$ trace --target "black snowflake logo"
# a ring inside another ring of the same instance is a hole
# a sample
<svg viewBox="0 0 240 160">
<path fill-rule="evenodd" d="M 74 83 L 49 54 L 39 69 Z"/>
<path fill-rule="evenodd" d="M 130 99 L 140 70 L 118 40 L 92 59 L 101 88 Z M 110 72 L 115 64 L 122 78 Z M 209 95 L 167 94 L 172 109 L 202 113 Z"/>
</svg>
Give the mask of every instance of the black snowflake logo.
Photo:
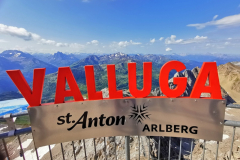
<svg viewBox="0 0 240 160">
<path fill-rule="evenodd" d="M 130 107 L 132 107 L 132 111 L 130 116 L 129 114 L 131 120 L 131 118 L 137 121 L 137 124 L 140 123 L 142 124 L 142 121 L 147 118 L 149 118 L 150 114 L 148 114 L 147 109 L 148 106 L 145 106 L 145 104 L 139 106 L 134 104 L 135 105 Z"/>
</svg>

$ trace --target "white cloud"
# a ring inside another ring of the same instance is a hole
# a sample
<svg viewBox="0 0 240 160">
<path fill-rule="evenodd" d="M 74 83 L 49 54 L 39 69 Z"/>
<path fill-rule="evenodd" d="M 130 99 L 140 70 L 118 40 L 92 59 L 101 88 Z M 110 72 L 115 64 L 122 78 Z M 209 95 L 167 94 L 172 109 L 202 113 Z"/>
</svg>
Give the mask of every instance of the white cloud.
<svg viewBox="0 0 240 160">
<path fill-rule="evenodd" d="M 225 42 L 225 45 L 229 45 L 231 43 L 229 42 Z"/>
<path fill-rule="evenodd" d="M 117 44 L 121 47 L 125 47 L 129 45 L 130 43 L 127 41 L 121 41 Z"/>
<path fill-rule="evenodd" d="M 8 42 L 8 41 L 1 39 L 0 38 L 0 43 L 3 43 Z"/>
<path fill-rule="evenodd" d="M 142 44 L 139 42 L 135 42 L 131 40 L 129 42 L 127 41 L 121 41 L 117 43 L 119 47 L 125 47 L 131 45 L 138 45 Z"/>
<path fill-rule="evenodd" d="M 165 37 L 160 37 L 159 39 L 161 42 L 164 38 Z"/>
<path fill-rule="evenodd" d="M 84 48 L 85 46 L 81 44 L 77 43 L 70 43 L 68 46 L 72 48 Z"/>
<path fill-rule="evenodd" d="M 97 40 L 92 40 L 91 43 L 94 44 L 98 44 L 100 42 Z"/>
<path fill-rule="evenodd" d="M 176 40 L 176 36 L 174 35 L 170 35 L 172 36 L 165 39 L 165 44 L 184 44 L 197 43 L 205 41 L 207 39 L 207 35 L 206 37 L 202 36 L 198 36 L 198 35 L 195 37 L 191 39 L 183 40 L 185 39 L 180 39 Z"/>
<path fill-rule="evenodd" d="M 213 20 L 205 23 L 189 24 L 186 26 L 192 27 L 196 27 L 197 29 L 201 29 L 206 27 L 207 26 L 217 26 L 219 28 L 229 27 L 240 26 L 240 14 L 236 14 L 236 15 L 227 16 L 221 19 L 217 20 Z"/>
<path fill-rule="evenodd" d="M 53 40 L 48 40 L 43 38 L 42 39 L 40 35 L 30 32 L 23 28 L 13 27 L 14 26 L 9 26 L 2 24 L 0 24 L 0 33 L 1 33 L 17 37 L 22 39 L 26 41 L 30 41 L 33 40 L 38 41 L 38 44 L 41 44 L 54 45 L 58 47 L 65 47 L 70 45 L 67 43 L 58 43 Z M 99 42 L 95 40 L 91 41 L 94 43 L 98 43 Z"/>
<path fill-rule="evenodd" d="M 155 38 L 149 40 L 151 41 L 149 42 L 154 43 L 155 42 Z"/>
<path fill-rule="evenodd" d="M 97 45 L 99 44 L 99 41 L 97 40 L 93 40 L 90 42 L 85 43 L 88 45 L 92 44 Z"/>
<path fill-rule="evenodd" d="M 48 44 L 55 45 L 57 43 L 55 41 L 51 40 L 42 39 L 41 38 L 40 43 L 44 44 Z"/>
<path fill-rule="evenodd" d="M 59 47 L 68 47 L 70 45 L 67 43 L 56 43 L 56 46 Z"/>
<path fill-rule="evenodd" d="M 232 40 L 232 38 L 228 38 L 228 40 Z"/>
<path fill-rule="evenodd" d="M 176 35 L 170 35 L 172 36 L 165 39 L 165 44 L 177 44 L 182 42 L 183 40 L 184 39 L 174 40 L 176 39 Z"/>
<path fill-rule="evenodd" d="M 34 33 L 29 32 L 25 29 L 24 28 L 20 28 L 12 26 L 8 26 L 3 24 L 0 24 L 0 33 L 1 33 L 17 37 L 26 40 L 24 41 L 36 40 L 40 39 L 40 36 Z"/>
<path fill-rule="evenodd" d="M 140 42 L 134 42 L 131 40 L 130 39 L 130 44 L 135 45 L 139 45 L 143 43 Z"/>
<path fill-rule="evenodd" d="M 215 15 L 213 18 L 214 21 L 218 16 L 219 15 Z"/>
<path fill-rule="evenodd" d="M 168 47 L 167 49 L 166 47 L 166 51 L 171 51 L 172 49 Z"/>
<path fill-rule="evenodd" d="M 90 2 L 90 0 L 82 0 L 82 2 Z"/>
</svg>

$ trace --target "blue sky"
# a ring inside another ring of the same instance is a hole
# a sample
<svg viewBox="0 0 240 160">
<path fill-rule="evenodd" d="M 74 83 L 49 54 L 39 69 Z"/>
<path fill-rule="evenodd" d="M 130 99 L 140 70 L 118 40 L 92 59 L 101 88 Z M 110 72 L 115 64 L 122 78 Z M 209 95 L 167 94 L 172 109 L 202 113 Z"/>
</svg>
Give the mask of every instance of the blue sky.
<svg viewBox="0 0 240 160">
<path fill-rule="evenodd" d="M 171 0 L 167 1 L 159 0 L 154 0 L 150 1 L 144 0 L 30 0 L 0 0 L 0 51 L 8 49 L 17 49 L 31 53 L 53 53 L 59 51 L 71 53 L 112 53 L 116 52 L 133 53 L 145 53 L 164 54 L 177 53 L 181 54 L 190 53 L 217 53 L 240 54 L 240 0 L 234 0 L 229 1 L 219 0 Z"/>
</svg>

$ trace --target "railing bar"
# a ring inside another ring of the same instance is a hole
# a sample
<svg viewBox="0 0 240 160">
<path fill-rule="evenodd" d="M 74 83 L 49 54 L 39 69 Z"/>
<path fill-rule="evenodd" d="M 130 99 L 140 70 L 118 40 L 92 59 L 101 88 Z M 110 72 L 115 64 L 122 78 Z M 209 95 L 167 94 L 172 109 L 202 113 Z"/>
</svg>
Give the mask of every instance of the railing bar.
<svg viewBox="0 0 240 160">
<path fill-rule="evenodd" d="M 7 147 L 6 143 L 4 139 L 2 139 L 2 141 L 4 145 L 5 151 L 7 155 L 7 158 L 10 160 L 9 155 L 7 148 Z"/>
<path fill-rule="evenodd" d="M 35 149 L 37 160 L 39 160 L 38 152 L 36 146 Z"/>
<path fill-rule="evenodd" d="M 158 149 L 158 160 L 160 160 L 160 154 L 161 142 L 161 137 L 159 136 Z"/>
<path fill-rule="evenodd" d="M 234 121 L 228 120 L 224 120 L 224 125 L 227 126 L 240 127 L 240 121 Z"/>
<path fill-rule="evenodd" d="M 115 155 L 115 159 L 117 160 L 117 152 L 116 149 L 117 148 L 116 144 L 117 146 L 116 141 L 116 136 L 114 136 L 114 145 Z"/>
<path fill-rule="evenodd" d="M 190 160 L 192 160 L 192 156 L 193 146 L 193 139 L 191 139 L 191 151 Z"/>
<path fill-rule="evenodd" d="M 205 143 L 206 145 L 205 141 L 206 143 L 205 139 L 204 142 L 203 149 L 202 160 L 204 160 L 205 152 Z"/>
<path fill-rule="evenodd" d="M 21 116 L 28 115 L 28 111 L 22 111 L 24 112 L 16 113 L 11 114 L 11 117 L 17 117 Z M 0 116 L 0 120 L 6 119 L 4 117 L 4 116 Z"/>
<path fill-rule="evenodd" d="M 229 104 L 225 107 L 229 108 L 233 108 L 240 109 L 240 105 L 236 104 Z"/>
<path fill-rule="evenodd" d="M 125 136 L 125 148 L 126 160 L 130 160 L 130 149 L 129 145 L 130 137 L 129 136 Z"/>
<path fill-rule="evenodd" d="M 106 148 L 107 148 L 106 143 L 106 138 L 104 136 L 104 146 L 105 150 L 104 148 L 105 159 L 107 159 Z"/>
<path fill-rule="evenodd" d="M 139 151 L 138 156 L 139 154 L 139 160 L 140 160 L 140 153 L 141 155 L 140 151 L 141 147 L 140 149 L 140 136 L 138 136 L 138 146 L 139 144 L 138 148 L 139 146 Z"/>
<path fill-rule="evenodd" d="M 181 156 L 182 144 L 182 138 L 180 138 L 180 145 L 179 156 L 179 160 L 181 160 Z"/>
<path fill-rule="evenodd" d="M 85 159 L 87 160 L 86 148 L 85 143 L 85 139 L 83 139 L 84 149 Z"/>
<path fill-rule="evenodd" d="M 94 148 L 95 158 L 97 153 L 96 150 L 95 138 L 93 138 Z"/>
<path fill-rule="evenodd" d="M 170 160 L 171 148 L 171 137 L 169 137 L 169 149 L 168 160 Z"/>
<path fill-rule="evenodd" d="M 72 141 L 73 150 L 74 160 L 76 160 L 76 156 L 75 151 L 74 142 Z"/>
<path fill-rule="evenodd" d="M 52 154 L 50 145 L 48 145 L 49 147 L 49 152 L 51 160 L 52 160 Z"/>
<path fill-rule="evenodd" d="M 151 156 L 150 158 L 151 155 L 150 154 L 151 153 L 150 150 L 150 135 L 149 138 L 149 142 L 148 140 L 149 144 L 148 142 L 149 147 L 149 160 L 150 160 Z"/>
<path fill-rule="evenodd" d="M 63 159 L 64 160 L 65 160 L 64 152 L 62 142 L 61 144 L 61 148 Z"/>
<path fill-rule="evenodd" d="M 31 133 L 32 132 L 31 127 L 26 127 L 28 128 L 16 129 L 14 135 L 12 136 L 16 136 L 24 134 Z M 11 137 L 9 136 L 8 135 L 9 132 L 5 132 L 0 134 L 0 139 Z"/>
<path fill-rule="evenodd" d="M 219 141 L 217 141 L 216 153 L 216 157 L 215 160 L 217 160 L 218 156 L 218 151 L 219 145 Z"/>
<path fill-rule="evenodd" d="M 233 134 L 232 138 L 231 149 L 229 155 L 229 159 L 231 160 L 232 151 L 233 147 L 234 140 L 235 132 L 236 127 L 233 127 Z"/>
<path fill-rule="evenodd" d="M 20 136 L 17 136 L 18 138 L 19 143 L 20 147 L 20 154 L 21 152 L 24 160 L 25 160 L 25 156 L 24 153 L 21 142 Z"/>
</svg>

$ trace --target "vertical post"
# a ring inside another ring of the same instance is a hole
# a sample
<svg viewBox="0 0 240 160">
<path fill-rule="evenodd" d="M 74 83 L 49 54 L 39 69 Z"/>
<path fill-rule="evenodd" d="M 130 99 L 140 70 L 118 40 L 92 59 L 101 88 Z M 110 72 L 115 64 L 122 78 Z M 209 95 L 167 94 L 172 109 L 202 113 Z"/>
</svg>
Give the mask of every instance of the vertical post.
<svg viewBox="0 0 240 160">
<path fill-rule="evenodd" d="M 193 138 L 191 141 L 191 153 L 190 160 L 192 160 L 192 156 L 193 148 Z"/>
<path fill-rule="evenodd" d="M 181 160 L 181 156 L 182 144 L 182 138 L 180 138 L 180 145 L 179 156 L 179 160 Z"/>
<path fill-rule="evenodd" d="M 160 155 L 161 143 L 161 137 L 159 136 L 158 149 L 158 160 L 160 160 Z"/>
<path fill-rule="evenodd" d="M 76 156 L 75 151 L 74 142 L 72 140 L 72 144 L 73 150 L 74 160 L 76 160 Z"/>
<path fill-rule="evenodd" d="M 87 160 L 87 155 L 86 150 L 85 139 L 83 139 L 84 151 L 85 156 L 85 160 Z"/>
<path fill-rule="evenodd" d="M 18 138 L 19 143 L 20 147 L 20 154 L 22 154 L 23 160 L 25 160 L 25 157 L 23 149 L 21 142 L 20 136 L 17 136 Z"/>
<path fill-rule="evenodd" d="M 49 152 L 51 160 L 53 160 L 52 156 L 51 147 L 52 146 L 48 145 L 49 149 Z"/>
<path fill-rule="evenodd" d="M 107 160 L 107 152 L 106 154 L 107 150 L 106 139 L 104 136 L 104 149 L 105 147 L 104 151 L 105 155 L 105 159 Z"/>
<path fill-rule="evenodd" d="M 36 146 L 35 149 L 37 160 L 39 160 L 39 157 L 38 152 Z"/>
<path fill-rule="evenodd" d="M 65 160 L 64 151 L 62 143 L 61 144 L 61 148 L 63 159 L 64 160 Z"/>
<path fill-rule="evenodd" d="M 216 154 L 215 160 L 217 160 L 218 156 L 218 151 L 219 145 L 219 141 L 217 141 Z"/>
<path fill-rule="evenodd" d="M 140 149 L 140 136 L 138 136 L 138 140 L 139 150 L 139 160 L 140 160 L 140 154 L 141 156 Z"/>
<path fill-rule="evenodd" d="M 6 143 L 4 139 L 2 139 L 2 141 L 4 145 L 5 151 L 8 159 L 10 160 L 9 155 L 7 148 L 7 147 Z"/>
<path fill-rule="evenodd" d="M 126 160 L 130 160 L 130 146 L 129 148 L 130 144 L 130 137 L 129 136 L 125 136 L 125 148 Z"/>
<path fill-rule="evenodd" d="M 116 135 L 114 138 L 114 145 L 115 155 L 115 159 L 117 160 L 117 155 L 116 148 L 117 148 L 116 144 L 117 146 L 116 141 Z"/>
<path fill-rule="evenodd" d="M 151 154 L 150 145 L 150 135 L 148 141 L 149 139 L 149 158 L 148 159 L 150 160 L 150 152 Z"/>
<path fill-rule="evenodd" d="M 233 129 L 233 133 L 232 140 L 231 147 L 229 155 L 229 159 L 231 160 L 232 151 L 233 147 L 234 140 L 235 132 L 236 127 L 234 125 Z"/>
<path fill-rule="evenodd" d="M 205 147 L 206 141 L 204 140 L 203 150 L 202 159 L 203 160 L 204 160 L 205 156 L 204 158 L 205 154 Z"/>
<path fill-rule="evenodd" d="M 171 152 L 171 137 L 169 137 L 169 149 L 168 160 L 170 160 Z"/>
</svg>

